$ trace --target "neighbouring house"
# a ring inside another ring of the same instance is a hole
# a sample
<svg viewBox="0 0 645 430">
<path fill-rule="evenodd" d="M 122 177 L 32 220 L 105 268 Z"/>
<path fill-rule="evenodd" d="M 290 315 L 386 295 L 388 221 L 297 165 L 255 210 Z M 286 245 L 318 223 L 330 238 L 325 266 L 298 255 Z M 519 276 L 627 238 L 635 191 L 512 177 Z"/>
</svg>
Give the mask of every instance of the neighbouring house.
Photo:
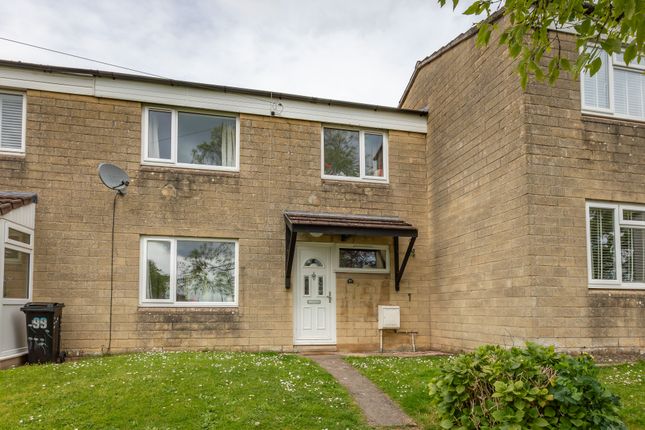
<svg viewBox="0 0 645 430">
<path fill-rule="evenodd" d="M 25 321 L 18 308 L 29 300 L 63 302 L 62 347 L 71 354 L 149 350 L 205 349 L 290 351 L 310 349 L 379 350 L 378 304 L 400 307 L 400 329 L 383 332 L 386 349 L 410 348 L 411 333 L 418 348 L 454 351 L 473 348 L 482 343 L 516 344 L 529 340 L 557 345 L 561 350 L 645 351 L 645 78 L 639 65 L 627 69 L 619 57 L 607 58 L 599 75 L 576 80 L 564 75 L 554 87 L 533 82 L 523 93 L 511 59 L 494 42 L 486 49 L 475 48 L 472 30 L 417 64 L 398 108 L 386 107 L 89 70 L 0 61 L 0 265 L 1 269 L 0 360 L 18 360 L 25 351 Z M 104 188 L 96 173 L 101 162 L 115 163 L 129 174 L 131 182 L 124 197 Z M 562 34 L 563 48 L 572 58 L 576 51 L 572 37 Z"/>
</svg>

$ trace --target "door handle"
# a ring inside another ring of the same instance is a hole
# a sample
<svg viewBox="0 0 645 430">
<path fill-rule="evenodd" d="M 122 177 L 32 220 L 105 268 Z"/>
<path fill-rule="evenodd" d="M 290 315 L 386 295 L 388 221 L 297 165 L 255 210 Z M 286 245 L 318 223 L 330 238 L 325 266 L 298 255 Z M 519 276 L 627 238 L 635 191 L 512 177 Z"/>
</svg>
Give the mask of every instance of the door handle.
<svg viewBox="0 0 645 430">
<path fill-rule="evenodd" d="M 327 297 L 329 301 L 330 304 L 332 301 L 332 297 L 331 292 L 330 290 L 327 296 Z"/>
</svg>

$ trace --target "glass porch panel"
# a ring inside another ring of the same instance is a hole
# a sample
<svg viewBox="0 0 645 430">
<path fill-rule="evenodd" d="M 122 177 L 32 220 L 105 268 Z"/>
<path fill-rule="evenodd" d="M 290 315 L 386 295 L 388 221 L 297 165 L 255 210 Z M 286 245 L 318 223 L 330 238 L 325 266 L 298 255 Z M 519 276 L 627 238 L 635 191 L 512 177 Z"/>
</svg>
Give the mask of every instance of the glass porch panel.
<svg viewBox="0 0 645 430">
<path fill-rule="evenodd" d="M 3 298 L 16 299 L 29 299 L 30 268 L 30 254 L 28 253 L 8 248 L 5 248 L 4 257 L 4 283 Z"/>
</svg>

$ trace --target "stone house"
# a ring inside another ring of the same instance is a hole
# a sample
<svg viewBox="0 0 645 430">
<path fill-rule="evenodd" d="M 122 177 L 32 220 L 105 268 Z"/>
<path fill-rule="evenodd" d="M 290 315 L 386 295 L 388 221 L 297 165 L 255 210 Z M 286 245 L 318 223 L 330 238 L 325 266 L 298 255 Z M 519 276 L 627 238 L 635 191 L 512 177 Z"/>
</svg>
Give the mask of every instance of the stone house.
<svg viewBox="0 0 645 430">
<path fill-rule="evenodd" d="M 532 340 L 570 350 L 644 351 L 645 339 L 645 79 L 612 57 L 595 78 L 561 78 L 555 87 L 533 82 L 522 92 L 512 62 L 494 42 L 486 49 L 475 48 L 472 30 L 418 63 L 398 107 L 394 108 L 97 71 L 0 61 L 0 241 L 1 251 L 0 358 L 7 365 L 21 359 L 26 343 L 21 305 L 29 301 L 64 302 L 62 346 L 70 354 L 153 350 L 204 349 L 293 351 L 310 349 L 378 351 L 381 341 L 386 349 L 420 348 L 458 351 L 489 342 L 510 345 Z M 125 196 L 103 187 L 96 169 L 104 161 L 121 166 L 131 178 Z M 378 332 L 378 305 L 399 306 L 401 329 Z M 575 43 L 563 34 L 563 48 L 574 57 Z"/>
</svg>

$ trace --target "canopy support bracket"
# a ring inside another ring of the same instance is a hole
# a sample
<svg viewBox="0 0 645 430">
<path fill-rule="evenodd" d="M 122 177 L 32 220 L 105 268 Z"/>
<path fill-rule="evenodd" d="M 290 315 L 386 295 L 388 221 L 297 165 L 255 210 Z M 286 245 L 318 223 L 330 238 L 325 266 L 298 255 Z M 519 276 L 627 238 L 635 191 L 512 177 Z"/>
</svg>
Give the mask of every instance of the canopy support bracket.
<svg viewBox="0 0 645 430">
<path fill-rule="evenodd" d="M 291 284 L 291 275 L 294 257 L 297 237 L 297 232 L 293 231 L 287 225 L 285 228 L 285 241 L 286 245 L 285 260 L 285 288 L 290 290 Z"/>
<path fill-rule="evenodd" d="M 398 292 L 400 289 L 400 283 L 402 278 L 410 256 L 412 252 L 414 244 L 416 240 L 415 236 L 410 237 L 407 249 L 401 264 L 399 264 L 399 236 L 393 236 L 394 242 L 394 252 L 395 274 L 395 290 Z"/>
</svg>

